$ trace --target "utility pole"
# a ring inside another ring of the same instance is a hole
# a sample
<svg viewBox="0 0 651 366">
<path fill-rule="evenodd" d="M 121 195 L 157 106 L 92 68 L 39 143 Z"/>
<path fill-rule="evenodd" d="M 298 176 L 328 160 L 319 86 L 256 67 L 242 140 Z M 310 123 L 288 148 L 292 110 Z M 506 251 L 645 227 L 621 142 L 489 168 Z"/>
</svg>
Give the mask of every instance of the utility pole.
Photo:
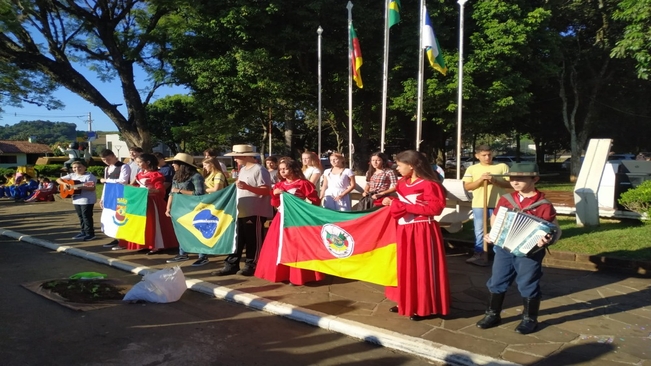
<svg viewBox="0 0 651 366">
<path fill-rule="evenodd" d="M 87 120 L 88 126 L 88 132 L 92 132 L 92 125 L 91 112 L 88 112 L 88 122 Z M 91 144 L 90 138 L 89 136 L 88 142 L 88 146 L 87 146 L 89 153 L 93 154 L 92 153 Z"/>
</svg>

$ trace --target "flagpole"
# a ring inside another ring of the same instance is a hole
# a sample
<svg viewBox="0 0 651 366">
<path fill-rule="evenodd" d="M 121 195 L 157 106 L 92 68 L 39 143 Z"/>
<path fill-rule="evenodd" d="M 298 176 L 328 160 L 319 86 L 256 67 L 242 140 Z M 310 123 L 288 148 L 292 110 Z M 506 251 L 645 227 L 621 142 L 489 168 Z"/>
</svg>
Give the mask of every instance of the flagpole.
<svg viewBox="0 0 651 366">
<path fill-rule="evenodd" d="M 321 159 L 322 149 L 322 61 L 321 44 L 323 28 L 320 25 L 317 30 L 318 38 L 318 155 Z"/>
<path fill-rule="evenodd" d="M 386 121 L 388 85 L 388 65 L 389 43 L 389 18 L 389 5 L 392 0 L 386 0 L 385 5 L 385 23 L 384 46 L 383 80 L 382 105 L 381 133 L 381 142 L 380 151 L 384 153 L 385 147 L 385 139 Z"/>
<path fill-rule="evenodd" d="M 458 4 L 460 5 L 459 36 L 458 78 L 458 112 L 457 135 L 456 163 L 457 167 L 456 172 L 456 179 L 461 179 L 461 171 L 462 127 L 462 114 L 463 92 L 463 48 L 464 26 L 464 7 L 467 0 L 457 0 Z"/>
<path fill-rule="evenodd" d="M 349 132 L 348 157 L 349 163 L 348 167 L 351 169 L 353 168 L 352 163 L 353 163 L 352 154 L 353 149 L 352 144 L 352 135 L 353 137 L 352 128 L 352 84 L 353 80 L 352 67 L 353 59 L 354 55 L 352 41 L 350 34 L 351 34 L 352 18 L 352 9 L 353 5 L 351 1 L 348 1 L 346 8 L 348 9 L 348 31 L 349 53 L 348 67 L 349 69 L 349 96 L 348 100 L 349 108 L 349 121 L 348 126 Z"/>
<path fill-rule="evenodd" d="M 418 152 L 421 141 L 422 129 L 423 90 L 424 76 L 424 61 L 423 38 L 423 29 L 425 13 L 425 9 L 424 0 L 420 0 L 420 28 L 419 35 L 420 33 L 419 50 L 419 63 L 418 80 L 417 103 L 416 130 L 416 141 L 415 148 Z"/>
</svg>

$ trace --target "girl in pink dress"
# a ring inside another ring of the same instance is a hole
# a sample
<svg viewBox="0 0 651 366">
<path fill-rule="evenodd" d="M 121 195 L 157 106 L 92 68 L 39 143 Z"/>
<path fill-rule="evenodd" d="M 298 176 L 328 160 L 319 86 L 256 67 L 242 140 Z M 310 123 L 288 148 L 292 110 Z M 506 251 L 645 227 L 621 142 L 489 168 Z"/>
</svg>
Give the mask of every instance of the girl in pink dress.
<svg viewBox="0 0 651 366">
<path fill-rule="evenodd" d="M 439 224 L 434 220 L 434 216 L 440 215 L 446 205 L 446 194 L 438 176 L 420 153 L 409 149 L 397 155 L 397 170 L 402 176 L 397 185 L 396 190 L 398 197 L 385 197 L 382 202 L 384 206 L 390 206 L 390 210 L 398 225 L 396 233 L 397 245 L 397 265 L 398 283 L 397 287 L 386 287 L 386 297 L 398 304 L 390 309 L 415 321 L 426 319 L 435 314 L 448 315 L 451 300 L 445 254 L 445 249 Z"/>
<path fill-rule="evenodd" d="M 302 285 L 306 283 L 323 280 L 326 276 L 322 273 L 313 271 L 290 267 L 277 263 L 279 245 L 280 215 L 276 215 L 270 225 L 262 247 L 261 252 L 254 276 L 273 282 L 289 281 L 292 285 Z M 319 205 L 320 201 L 314 185 L 306 179 L 297 161 L 287 158 L 283 158 L 278 165 L 278 172 L 282 179 L 272 187 L 271 202 L 274 207 L 280 207 L 280 195 L 284 192 L 289 193 L 299 198 L 308 200 L 314 205 Z"/>
<path fill-rule="evenodd" d="M 141 245 L 123 240 L 120 240 L 119 247 L 123 249 L 136 250 L 149 249 L 148 254 L 152 254 L 164 248 L 175 248 L 179 246 L 172 224 L 171 219 L 165 215 L 166 208 L 165 195 L 164 177 L 158 170 L 158 160 L 154 155 L 148 154 L 143 154 L 135 159 L 140 169 L 136 177 L 134 186 L 145 188 L 149 190 L 146 215 L 145 240 L 145 244 Z"/>
</svg>

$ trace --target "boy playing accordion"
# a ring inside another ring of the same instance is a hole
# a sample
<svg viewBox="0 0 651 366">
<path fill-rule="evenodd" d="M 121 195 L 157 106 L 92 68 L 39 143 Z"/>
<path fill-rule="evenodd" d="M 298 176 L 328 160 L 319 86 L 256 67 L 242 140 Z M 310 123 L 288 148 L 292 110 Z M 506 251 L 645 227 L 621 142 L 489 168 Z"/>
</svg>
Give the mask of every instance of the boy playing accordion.
<svg viewBox="0 0 651 366">
<path fill-rule="evenodd" d="M 499 246 L 494 246 L 495 255 L 492 270 L 492 274 L 487 283 L 490 294 L 489 304 L 483 319 L 477 322 L 477 327 L 486 329 L 499 325 L 501 321 L 500 315 L 506 292 L 510 284 L 515 280 L 523 301 L 523 319 L 514 331 L 523 334 L 528 334 L 535 331 L 538 324 L 537 320 L 540 304 L 541 294 L 539 282 L 542 275 L 542 262 L 545 255 L 545 250 L 540 250 L 558 240 L 561 233 L 556 217 L 556 212 L 551 202 L 545 199 L 545 195 L 534 187 L 540 176 L 537 164 L 531 163 L 518 163 L 513 165 L 505 176 L 509 176 L 510 184 L 515 192 L 504 195 L 499 200 L 491 217 L 491 228 L 495 223 L 498 208 L 503 207 L 537 217 L 552 223 L 558 229 L 553 233 L 549 234 L 538 240 L 536 249 L 532 250 L 528 256 L 517 256 Z M 485 239 L 490 243 L 489 234 L 485 234 Z"/>
</svg>

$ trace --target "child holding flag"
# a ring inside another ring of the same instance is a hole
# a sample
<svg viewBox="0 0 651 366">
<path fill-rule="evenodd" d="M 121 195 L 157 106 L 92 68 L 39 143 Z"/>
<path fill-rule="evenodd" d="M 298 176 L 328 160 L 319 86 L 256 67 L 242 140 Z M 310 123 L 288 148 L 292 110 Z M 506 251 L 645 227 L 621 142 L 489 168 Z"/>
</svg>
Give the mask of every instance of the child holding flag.
<svg viewBox="0 0 651 366">
<path fill-rule="evenodd" d="M 256 277 L 273 282 L 289 281 L 292 285 L 302 285 L 308 282 L 320 281 L 324 279 L 325 275 L 319 272 L 314 271 L 288 267 L 277 263 L 279 244 L 279 233 L 281 221 L 281 215 L 276 215 L 271 224 L 262 247 L 255 273 Z M 320 202 L 317 192 L 313 183 L 307 180 L 298 162 L 289 158 L 282 158 L 278 166 L 279 175 L 283 178 L 275 184 L 271 192 L 271 204 L 278 209 L 281 203 L 280 197 L 283 192 L 289 193 L 299 198 L 308 200 L 314 205 L 318 206 Z"/>
<path fill-rule="evenodd" d="M 137 250 L 148 249 L 147 255 L 151 255 L 165 248 L 173 248 L 178 247 L 178 242 L 172 227 L 171 219 L 165 216 L 166 207 L 165 196 L 164 177 L 158 170 L 158 160 L 154 155 L 142 153 L 135 160 L 139 170 L 134 181 L 133 186 L 143 188 L 148 190 L 146 219 L 145 233 L 145 240 L 144 245 L 123 240 L 120 240 L 118 248 L 133 250 Z"/>
<path fill-rule="evenodd" d="M 397 244 L 397 265 L 398 283 L 397 287 L 386 287 L 386 297 L 398 303 L 389 310 L 409 317 L 412 320 L 417 321 L 429 318 L 435 314 L 448 315 L 450 303 L 450 296 L 444 245 L 439 224 L 434 219 L 446 206 L 446 193 L 437 175 L 423 156 L 418 151 L 408 150 L 398 154 L 396 158 L 398 171 L 402 176 L 396 187 L 397 197 L 385 197 L 382 202 L 384 206 L 390 206 L 391 213 L 398 223 L 396 234 Z"/>
</svg>

